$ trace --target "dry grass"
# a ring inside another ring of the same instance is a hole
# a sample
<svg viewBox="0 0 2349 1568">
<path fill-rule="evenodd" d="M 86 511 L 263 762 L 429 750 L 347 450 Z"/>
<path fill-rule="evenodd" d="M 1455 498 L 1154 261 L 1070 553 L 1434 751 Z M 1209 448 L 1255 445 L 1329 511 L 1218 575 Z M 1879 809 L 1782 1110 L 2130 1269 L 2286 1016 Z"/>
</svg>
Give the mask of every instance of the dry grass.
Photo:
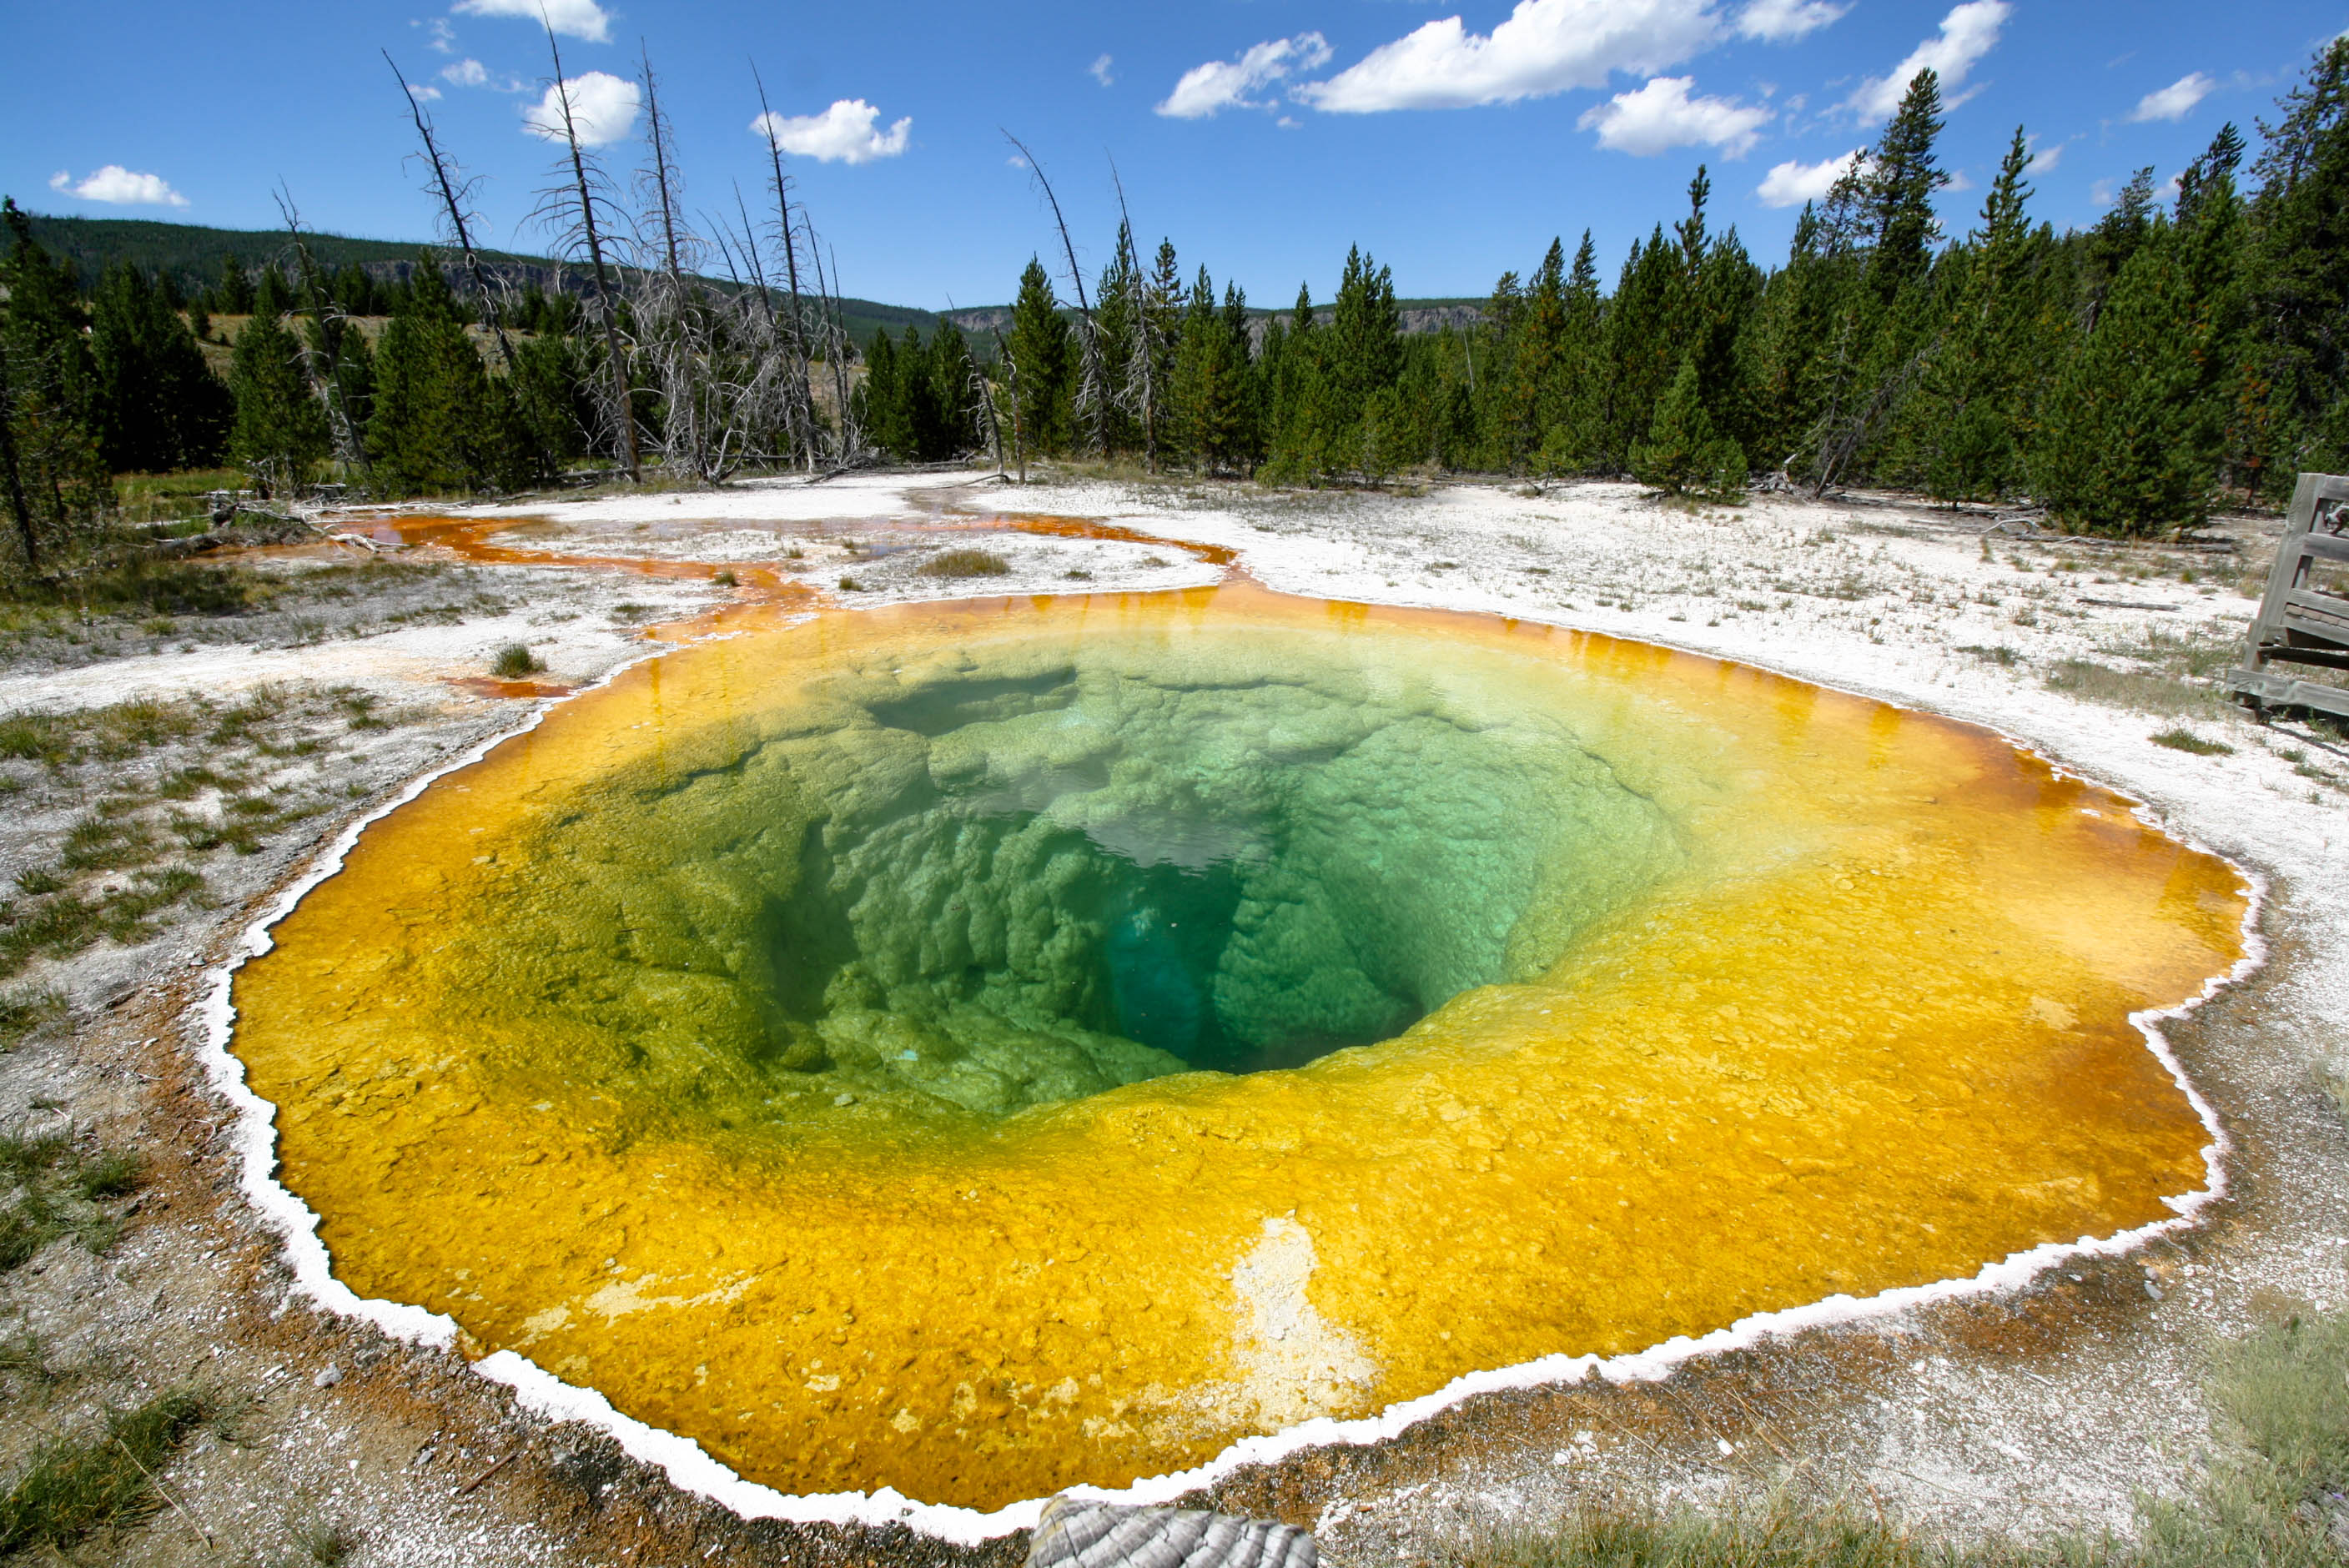
<svg viewBox="0 0 2349 1568">
<path fill-rule="evenodd" d="M 942 552 L 926 560 L 916 571 L 919 575 L 938 578 L 958 578 L 1009 575 L 1011 569 L 1008 560 L 995 552 L 977 548 L 957 548 Z"/>
<path fill-rule="evenodd" d="M 2059 661 L 2044 678 L 2048 687 L 2088 701 L 2161 717 L 2217 718 L 2227 707 L 2222 696 L 2212 686 L 2198 685 L 2174 675 L 2132 672 L 2083 658 Z"/>
</svg>

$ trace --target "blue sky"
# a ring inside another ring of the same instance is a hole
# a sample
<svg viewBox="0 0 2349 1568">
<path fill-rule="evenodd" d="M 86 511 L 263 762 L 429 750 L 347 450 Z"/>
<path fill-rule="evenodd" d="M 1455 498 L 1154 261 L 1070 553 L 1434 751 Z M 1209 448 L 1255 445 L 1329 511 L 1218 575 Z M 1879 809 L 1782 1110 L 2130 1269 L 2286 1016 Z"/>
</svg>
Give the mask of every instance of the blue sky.
<svg viewBox="0 0 2349 1568">
<path fill-rule="evenodd" d="M 1609 279 L 1630 241 L 1679 214 L 1695 165 L 1712 166 L 1716 223 L 1736 223 L 1762 261 L 1781 256 L 1802 196 L 1830 179 L 1829 161 L 1870 140 L 1909 70 L 1933 62 L 1954 87 L 1943 160 L 1961 179 L 1941 203 L 1946 225 L 1961 231 L 2018 122 L 2036 139 L 2035 215 L 2083 226 L 2137 166 L 2172 175 L 2229 119 L 2249 130 L 2325 39 L 2349 27 L 2349 3 L 2265 0 L 2215 8 L 2199 0 L 1206 0 L 1146 6 L 1019 0 L 988 6 L 921 0 L 786 6 L 732 0 L 546 0 L 581 106 L 615 139 L 601 151 L 624 175 L 640 155 L 632 82 L 640 42 L 650 51 L 697 208 L 730 208 L 737 180 L 755 202 L 764 158 L 750 64 L 761 69 L 797 186 L 855 295 L 933 308 L 1006 300 L 1029 253 L 1050 243 L 1049 213 L 999 132 L 1025 139 L 1055 181 L 1090 271 L 1106 256 L 1116 222 L 1112 157 L 1145 244 L 1170 234 L 1188 271 L 1202 262 L 1267 305 L 1287 304 L 1302 280 L 1326 300 L 1350 242 L 1392 265 L 1406 295 L 1482 294 L 1504 267 L 1529 271 L 1552 235 L 1592 228 Z M 491 243 L 535 252 L 547 242 L 526 221 L 554 150 L 528 129 L 551 72 L 535 0 L 309 4 L 268 0 L 195 9 L 148 0 L 81 0 L 74 5 L 10 5 L 0 21 L 11 89 L 0 100 L 0 186 L 31 210 L 268 227 L 282 179 L 316 228 L 392 239 L 430 233 L 404 105 L 380 48 L 423 88 L 446 143 L 477 176 Z"/>
</svg>

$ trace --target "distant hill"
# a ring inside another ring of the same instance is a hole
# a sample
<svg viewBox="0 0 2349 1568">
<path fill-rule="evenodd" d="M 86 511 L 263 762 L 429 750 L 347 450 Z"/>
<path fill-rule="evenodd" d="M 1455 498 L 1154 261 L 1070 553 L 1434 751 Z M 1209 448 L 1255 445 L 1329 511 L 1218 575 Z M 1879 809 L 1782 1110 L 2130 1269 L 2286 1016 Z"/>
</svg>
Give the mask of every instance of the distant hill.
<svg viewBox="0 0 2349 1568">
<path fill-rule="evenodd" d="M 87 287 L 114 263 L 128 261 L 150 273 L 171 273 L 190 292 L 218 281 L 224 260 L 233 254 L 252 269 L 285 260 L 289 240 L 284 231 L 236 231 L 148 220 L 30 215 L 35 238 L 52 254 L 72 260 Z M 421 242 L 377 240 L 313 232 L 307 238 L 314 255 L 330 271 L 355 264 L 382 282 L 406 279 L 427 245 Z M 484 250 L 482 258 L 505 283 L 549 290 L 582 288 L 585 269 L 545 257 Z M 861 342 L 884 326 L 898 334 L 911 322 L 928 336 L 940 320 L 936 313 L 852 298 L 841 301 L 848 331 Z"/>
<path fill-rule="evenodd" d="M 33 215 L 30 220 L 36 237 L 51 253 L 71 259 L 88 286 L 109 265 L 126 260 L 150 273 L 170 272 L 190 292 L 218 281 L 223 261 L 233 253 L 252 269 L 285 258 L 288 242 L 284 231 L 236 231 L 149 220 Z M 1009 327 L 1009 305 L 967 307 L 941 313 L 853 298 L 841 301 L 846 327 L 860 344 L 884 326 L 895 335 L 912 324 L 927 338 L 945 319 L 956 322 L 982 354 L 991 350 L 993 332 Z M 403 280 L 411 273 L 426 243 L 314 233 L 307 236 L 314 254 L 330 271 L 355 264 L 382 281 Z M 545 257 L 485 250 L 481 254 L 502 279 L 515 286 L 535 285 L 544 290 L 581 290 L 585 269 Z M 1419 333 L 1464 327 L 1481 319 L 1482 301 L 1471 299 L 1409 299 L 1398 301 L 1405 332 Z M 1249 314 L 1260 321 L 1290 316 L 1289 309 L 1257 308 Z M 1317 312 L 1317 321 L 1329 322 L 1326 305 Z"/>
</svg>

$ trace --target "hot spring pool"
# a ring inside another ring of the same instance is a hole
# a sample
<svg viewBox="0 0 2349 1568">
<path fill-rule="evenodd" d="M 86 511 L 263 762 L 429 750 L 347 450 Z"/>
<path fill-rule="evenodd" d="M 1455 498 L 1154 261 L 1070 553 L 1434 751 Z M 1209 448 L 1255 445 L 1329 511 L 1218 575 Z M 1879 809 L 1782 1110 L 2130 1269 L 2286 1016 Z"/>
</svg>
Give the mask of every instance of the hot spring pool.
<svg viewBox="0 0 2349 1568">
<path fill-rule="evenodd" d="M 1316 1415 L 1355 1416 L 1547 1353 L 1624 1352 L 1824 1297 L 1967 1275 L 2018 1250 L 2144 1225 L 2203 1182 L 2206 1129 L 2128 1017 L 2193 995 L 2240 956 L 2246 893 L 2230 867 L 2139 824 L 2127 804 L 1978 730 L 1694 655 L 1532 624 L 1291 599 L 1242 584 L 1178 593 L 975 602 L 818 616 L 674 652 L 575 700 L 371 826 L 236 977 L 234 1051 L 277 1116 L 283 1183 L 316 1211 L 337 1274 L 357 1292 L 450 1314 L 473 1353 L 509 1348 L 787 1493 L 875 1491 L 976 1508 L 1172 1470 Z"/>
</svg>

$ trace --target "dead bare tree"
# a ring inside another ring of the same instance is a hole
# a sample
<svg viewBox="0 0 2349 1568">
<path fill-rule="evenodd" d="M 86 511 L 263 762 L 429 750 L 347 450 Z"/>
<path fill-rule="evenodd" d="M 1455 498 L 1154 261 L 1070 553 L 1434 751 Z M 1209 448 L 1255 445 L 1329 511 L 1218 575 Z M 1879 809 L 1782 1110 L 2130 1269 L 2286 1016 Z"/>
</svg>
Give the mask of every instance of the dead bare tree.
<svg viewBox="0 0 2349 1568">
<path fill-rule="evenodd" d="M 1162 389 L 1158 387 L 1156 370 L 1164 346 L 1160 340 L 1160 325 L 1164 313 L 1154 275 L 1142 270 L 1133 244 L 1132 225 L 1121 181 L 1112 160 L 1112 181 L 1117 192 L 1121 214 L 1119 262 L 1133 283 L 1135 300 L 1133 346 L 1128 358 L 1125 383 L 1119 390 L 1123 406 L 1137 419 L 1143 434 L 1146 472 L 1156 472 L 1156 438 Z"/>
<path fill-rule="evenodd" d="M 301 345 L 301 362 L 313 390 L 326 412 L 331 439 L 347 468 L 365 474 L 371 469 L 362 434 L 352 417 L 346 386 L 347 357 L 344 352 L 347 325 L 343 310 L 328 295 L 291 192 L 282 186 L 274 196 L 289 235 L 290 246 L 311 330 Z"/>
<path fill-rule="evenodd" d="M 1079 307 L 1080 375 L 1074 400 L 1075 413 L 1090 419 L 1089 450 L 1105 452 L 1107 394 L 1092 308 L 1068 227 L 1049 179 L 1030 150 L 1007 129 L 1002 133 L 1018 152 L 1050 203 L 1063 246 Z"/>
<path fill-rule="evenodd" d="M 1020 416 L 1020 403 L 1017 361 L 1005 343 L 999 327 L 995 330 L 999 366 L 1002 368 L 1012 429 L 1013 459 L 1018 470 L 1018 483 L 1026 484 L 1027 477 L 1024 435 Z M 999 470 L 1001 466 L 999 443 Z"/>
<path fill-rule="evenodd" d="M 819 336 L 833 384 L 838 425 L 832 455 L 832 470 L 837 472 L 863 462 L 871 457 L 854 418 L 847 363 L 853 352 L 837 292 L 838 269 L 835 253 L 828 279 L 823 265 L 826 250 L 810 231 L 810 252 L 814 263 L 820 300 Z"/>
<path fill-rule="evenodd" d="M 541 12 L 554 67 L 551 95 L 560 119 L 551 129 L 558 132 L 566 150 L 569 179 L 543 191 L 533 217 L 554 232 L 558 251 L 585 255 L 595 293 L 592 302 L 604 342 L 611 399 L 608 414 L 616 449 L 631 481 L 641 480 L 641 464 L 634 411 L 632 385 L 619 332 L 613 268 L 605 252 L 615 210 L 608 176 L 583 147 L 571 88 L 564 77 L 554 30 Z"/>
<path fill-rule="evenodd" d="M 768 148 L 770 169 L 770 191 L 776 207 L 775 234 L 789 304 L 781 342 L 792 362 L 791 435 L 805 464 L 812 469 L 817 459 L 812 400 L 810 331 L 801 285 L 798 235 L 790 203 L 790 182 L 784 166 L 777 118 L 770 106 L 760 74 L 753 64 L 753 77 L 761 111 L 757 123 Z"/>
<path fill-rule="evenodd" d="M 718 326 L 699 279 L 699 240 L 680 219 L 681 184 L 674 156 L 674 136 L 657 98 L 657 82 L 640 39 L 641 78 L 646 98 L 648 165 L 638 171 L 637 185 L 644 217 L 636 231 L 652 237 L 651 256 L 638 256 L 635 322 L 636 345 L 648 362 L 664 406 L 659 432 L 662 464 L 670 473 L 689 472 L 705 482 L 720 482 L 731 468 L 720 450 L 731 446 L 722 428 L 728 401 L 717 372 Z"/>
<path fill-rule="evenodd" d="M 502 320 L 498 290 L 493 287 L 472 242 L 468 201 L 472 182 L 463 178 L 440 147 L 432 122 L 409 82 L 386 49 L 382 56 L 399 81 L 418 132 L 435 190 L 440 198 L 448 238 L 460 253 L 486 325 L 493 335 L 505 369 L 511 375 L 515 368 L 514 353 Z"/>
</svg>

